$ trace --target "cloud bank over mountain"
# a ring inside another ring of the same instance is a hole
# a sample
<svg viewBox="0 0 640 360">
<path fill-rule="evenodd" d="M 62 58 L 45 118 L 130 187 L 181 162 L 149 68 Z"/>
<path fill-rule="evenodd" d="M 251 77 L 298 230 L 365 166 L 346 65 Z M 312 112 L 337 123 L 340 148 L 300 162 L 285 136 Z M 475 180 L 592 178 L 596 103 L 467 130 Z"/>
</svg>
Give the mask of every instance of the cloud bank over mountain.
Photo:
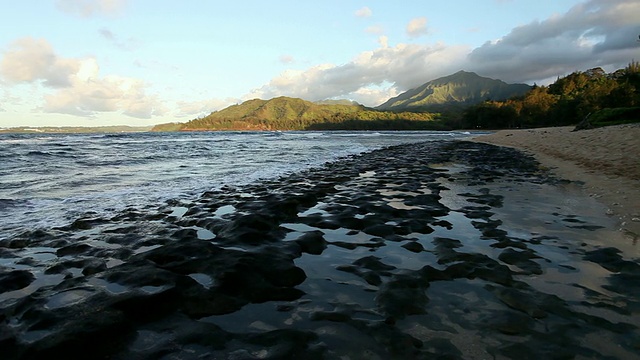
<svg viewBox="0 0 640 360">
<path fill-rule="evenodd" d="M 376 106 L 397 95 L 431 80 L 463 70 L 512 83 L 545 84 L 574 71 L 599 66 L 609 72 L 640 58 L 640 3 L 636 0 L 571 0 L 574 6 L 562 5 L 562 11 L 533 20 L 510 1 L 491 1 L 484 5 L 502 16 L 508 25 L 501 27 L 502 22 L 483 23 L 476 10 L 454 11 L 450 5 L 425 6 L 423 2 L 413 1 L 400 8 L 384 4 L 342 5 L 328 9 L 328 4 L 301 5 L 297 2 L 241 8 L 236 4 L 199 4 L 217 12 L 196 11 L 172 5 L 149 8 L 151 2 L 120 0 L 58 0 L 43 6 L 36 15 L 28 5 L 17 3 L 25 14 L 41 17 L 17 22 L 12 26 L 25 25 L 21 35 L 0 34 L 0 102 L 3 110 L 0 127 L 19 118 L 30 119 L 32 114 L 62 114 L 85 119 L 97 119 L 107 115 L 166 122 L 175 118 L 196 117 L 245 100 L 286 96 L 314 101 L 345 98 L 370 106 Z M 473 41 L 467 40 L 488 29 L 501 28 L 489 39 L 484 35 Z M 514 22 L 505 15 L 521 16 L 523 22 Z M 449 28 L 440 20 L 444 16 L 453 25 Z M 476 1 L 464 0 L 468 6 L 480 6 Z M 125 27 L 126 23 L 136 23 L 136 27 Z M 4 22 L 13 19 L 5 14 Z"/>
<path fill-rule="evenodd" d="M 488 76 L 498 76 L 505 81 L 530 82 L 557 77 L 579 69 L 596 66 L 610 67 L 610 68 L 623 66 L 639 55 L 640 45 L 636 40 L 640 30 L 640 1 L 593 0 L 575 6 L 566 14 L 558 15 L 542 21 L 537 21 L 515 28 L 501 39 L 489 42 L 473 50 L 467 57 L 469 68 Z"/>
<path fill-rule="evenodd" d="M 305 70 L 285 71 L 263 86 L 250 92 L 245 98 L 259 97 L 268 98 L 281 95 L 299 97 L 314 100 L 345 97 L 370 106 L 378 105 L 389 98 L 432 79 L 464 69 L 486 76 L 514 83 L 544 83 L 577 70 L 595 66 L 614 68 L 623 67 L 638 55 L 640 44 L 636 40 L 640 30 L 640 2 L 627 0 L 591 0 L 573 7 L 566 14 L 559 14 L 543 21 L 535 21 L 515 28 L 502 38 L 488 42 L 474 49 L 461 45 L 439 43 L 433 44 L 409 44 L 401 43 L 389 47 L 387 37 L 380 37 L 382 46 L 375 50 L 363 52 L 344 65 L 324 64 L 311 67 Z M 427 32 L 427 18 L 416 18 L 407 23 L 407 33 L 416 36 Z"/>
</svg>

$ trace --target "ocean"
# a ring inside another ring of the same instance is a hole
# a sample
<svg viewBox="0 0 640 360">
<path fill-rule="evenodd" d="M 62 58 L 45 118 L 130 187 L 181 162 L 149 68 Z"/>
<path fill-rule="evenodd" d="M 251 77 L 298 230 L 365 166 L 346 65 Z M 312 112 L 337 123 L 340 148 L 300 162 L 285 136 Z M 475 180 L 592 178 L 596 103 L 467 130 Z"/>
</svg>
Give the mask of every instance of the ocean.
<svg viewBox="0 0 640 360">
<path fill-rule="evenodd" d="M 431 132 L 427 131 L 395 132 L 216 132 L 160 133 L 60 134 L 0 134 L 0 241 L 25 231 L 64 226 L 83 216 L 110 217 L 130 207 L 141 209 L 156 208 L 168 201 L 193 200 L 206 191 L 218 189 L 225 185 L 238 186 L 273 178 L 311 168 L 345 157 L 393 145 L 427 141 L 458 139 L 471 136 L 470 132 Z"/>
</svg>

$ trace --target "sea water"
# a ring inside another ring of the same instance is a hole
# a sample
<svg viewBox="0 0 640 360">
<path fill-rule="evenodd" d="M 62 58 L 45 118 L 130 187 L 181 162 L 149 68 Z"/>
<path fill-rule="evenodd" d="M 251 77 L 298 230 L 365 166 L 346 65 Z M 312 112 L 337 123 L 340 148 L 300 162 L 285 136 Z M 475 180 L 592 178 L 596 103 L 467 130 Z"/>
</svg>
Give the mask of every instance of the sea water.
<svg viewBox="0 0 640 360">
<path fill-rule="evenodd" d="M 431 132 L 427 131 L 372 132 L 208 132 L 73 134 L 0 134 L 0 241 L 27 230 L 64 226 L 83 216 L 110 217 L 127 208 L 145 209 L 156 208 L 170 200 L 193 200 L 205 191 L 218 189 L 226 185 L 236 186 L 273 178 L 313 167 L 348 156 L 388 146 L 416 142 L 458 139 L 475 135 L 468 132 Z"/>
</svg>

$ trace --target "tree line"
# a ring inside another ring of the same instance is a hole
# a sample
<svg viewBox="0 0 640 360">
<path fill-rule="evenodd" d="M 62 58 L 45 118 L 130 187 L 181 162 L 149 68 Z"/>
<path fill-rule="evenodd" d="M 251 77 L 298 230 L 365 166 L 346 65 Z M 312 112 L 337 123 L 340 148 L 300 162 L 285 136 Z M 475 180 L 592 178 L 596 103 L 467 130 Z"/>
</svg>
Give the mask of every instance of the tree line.
<svg viewBox="0 0 640 360">
<path fill-rule="evenodd" d="M 639 121 L 637 108 L 640 104 L 640 63 L 633 61 L 625 68 L 609 73 L 598 67 L 583 72 L 577 71 L 557 80 L 548 86 L 535 86 L 524 96 L 516 97 L 503 101 L 486 101 L 466 109 L 455 127 L 496 129 L 503 128 L 526 128 L 575 125 L 597 113 L 595 118 L 600 119 L 613 116 L 613 120 L 622 121 Z"/>
<path fill-rule="evenodd" d="M 313 116 L 300 116 L 291 118 L 276 116 L 266 118 L 258 116 L 246 116 L 241 118 L 231 117 L 219 117 L 209 116 L 182 124 L 180 130 L 288 130 L 413 130 L 436 130 L 443 129 L 444 125 L 439 121 L 439 114 L 427 113 L 405 112 L 400 113 L 371 110 L 360 110 L 345 112 L 337 112 L 329 114 L 317 114 Z M 169 130 L 157 128 L 158 131 Z"/>
</svg>

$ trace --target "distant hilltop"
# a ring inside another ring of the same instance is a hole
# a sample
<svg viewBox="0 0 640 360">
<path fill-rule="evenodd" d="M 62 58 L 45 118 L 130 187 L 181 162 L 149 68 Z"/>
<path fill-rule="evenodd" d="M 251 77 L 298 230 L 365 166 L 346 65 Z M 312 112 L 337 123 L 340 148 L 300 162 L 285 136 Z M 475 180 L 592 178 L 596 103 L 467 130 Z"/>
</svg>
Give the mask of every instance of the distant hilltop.
<svg viewBox="0 0 640 360">
<path fill-rule="evenodd" d="M 395 97 L 376 107 L 379 110 L 404 111 L 440 111 L 447 108 L 473 105 L 488 100 L 505 100 L 512 97 L 525 95 L 532 87 L 526 84 L 508 84 L 503 81 L 480 76 L 472 72 L 460 71 L 453 74 L 430 81 L 416 88 L 407 91 Z"/>
<path fill-rule="evenodd" d="M 349 100 L 326 100 L 315 102 L 284 96 L 267 100 L 253 99 L 213 112 L 208 115 L 183 123 L 167 123 L 149 127 L 110 126 L 104 127 L 29 127 L 0 129 L 0 132 L 34 132 L 67 133 L 156 131 L 202 131 L 223 130 L 246 131 L 301 130 L 437 130 L 522 128 L 573 125 L 589 120 L 585 126 L 602 126 L 620 123 L 637 122 L 640 103 L 640 63 L 633 61 L 627 67 L 608 74 L 600 67 L 575 72 L 557 80 L 548 86 L 532 86 L 525 84 L 509 84 L 503 81 L 480 76 L 472 72 L 462 71 L 433 80 L 390 99 L 375 108 L 367 107 Z"/>
<path fill-rule="evenodd" d="M 399 112 L 387 112 L 369 108 L 354 102 L 339 100 L 332 100 L 316 103 L 297 98 L 285 97 L 279 97 L 268 100 L 256 99 L 243 102 L 212 113 L 207 116 L 184 123 L 161 124 L 154 127 L 152 131 L 192 131 L 215 130 L 241 130 L 248 131 L 271 130 L 363 130 L 386 129 L 427 130 L 441 130 L 443 126 L 437 115 L 429 113 Z"/>
<path fill-rule="evenodd" d="M 442 113 L 460 112 L 466 107 L 488 100 L 501 100 L 516 96 L 521 96 L 530 90 L 531 86 L 524 84 L 508 84 L 502 81 L 479 76 L 471 72 L 460 71 L 454 74 L 431 81 L 391 99 L 376 108 L 370 108 L 348 100 L 330 100 L 311 102 L 302 99 L 286 97 L 279 97 L 268 100 L 254 99 L 216 111 L 207 116 L 184 123 L 162 124 L 154 127 L 153 131 L 241 130 L 307 130 L 314 129 L 337 130 L 372 130 L 377 129 L 416 130 L 447 130 L 453 126 L 447 123 Z"/>
</svg>

